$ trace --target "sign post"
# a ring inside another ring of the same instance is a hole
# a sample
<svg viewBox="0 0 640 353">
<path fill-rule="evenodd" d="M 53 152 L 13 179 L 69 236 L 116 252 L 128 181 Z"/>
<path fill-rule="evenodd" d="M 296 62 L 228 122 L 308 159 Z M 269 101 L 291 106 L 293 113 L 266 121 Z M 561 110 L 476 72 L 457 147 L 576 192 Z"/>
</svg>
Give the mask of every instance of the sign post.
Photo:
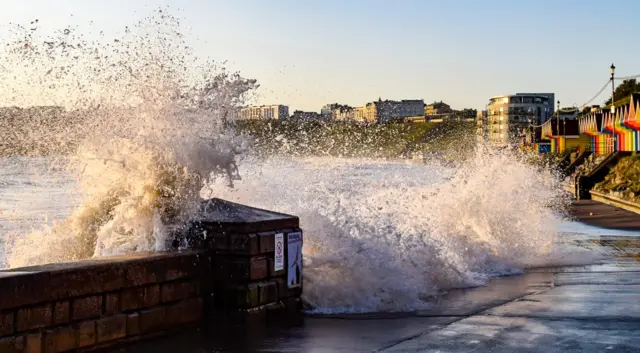
<svg viewBox="0 0 640 353">
<path fill-rule="evenodd" d="M 274 264 L 274 272 L 280 271 L 284 269 L 284 237 L 283 233 L 279 233 L 275 235 L 275 241 Z"/>
</svg>

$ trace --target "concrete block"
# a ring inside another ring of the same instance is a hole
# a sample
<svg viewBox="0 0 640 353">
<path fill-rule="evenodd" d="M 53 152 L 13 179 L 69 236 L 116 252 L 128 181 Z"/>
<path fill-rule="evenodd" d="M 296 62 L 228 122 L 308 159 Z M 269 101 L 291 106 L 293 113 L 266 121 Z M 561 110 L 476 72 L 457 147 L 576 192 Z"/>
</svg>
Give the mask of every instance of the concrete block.
<svg viewBox="0 0 640 353">
<path fill-rule="evenodd" d="M 24 348 L 23 349 L 24 344 L 23 337 L 9 337 L 0 339 L 0 353 L 22 353 Z"/>
<path fill-rule="evenodd" d="M 43 337 L 43 336 L 41 332 L 37 332 L 35 333 L 27 334 L 25 337 L 25 349 L 24 353 L 41 353 L 43 349 L 43 343 L 42 345 Z"/>
<path fill-rule="evenodd" d="M 44 334 L 44 353 L 58 353 L 73 350 L 77 347 L 76 332 L 73 327 L 64 326 L 54 329 L 46 330 Z"/>
<path fill-rule="evenodd" d="M 157 305 L 160 301 L 160 285 L 150 285 L 152 286 L 134 288 L 123 290 L 121 294 L 121 311 L 127 311 L 150 307 Z"/>
<path fill-rule="evenodd" d="M 141 334 L 140 323 L 140 315 L 137 313 L 134 313 L 127 315 L 127 327 L 126 332 L 127 336 L 131 337 L 132 336 L 136 336 Z"/>
<path fill-rule="evenodd" d="M 258 284 L 259 289 L 259 293 L 260 305 L 271 303 L 278 301 L 278 296 L 277 281 L 269 281 L 267 282 L 262 282 Z"/>
<path fill-rule="evenodd" d="M 17 330 L 20 332 L 44 327 L 52 325 L 52 304 L 45 304 L 37 306 L 28 308 L 19 309 L 17 312 Z"/>
<path fill-rule="evenodd" d="M 120 294 L 116 292 L 117 293 L 111 293 L 105 294 L 104 300 L 105 302 L 105 312 L 104 314 L 108 316 L 114 315 L 118 313 L 120 313 Z"/>
<path fill-rule="evenodd" d="M 275 251 L 275 232 L 260 232 L 262 233 L 258 233 L 260 249 L 260 253 L 263 254 L 267 253 L 271 253 Z"/>
<path fill-rule="evenodd" d="M 255 255 L 259 254 L 259 240 L 257 234 L 231 234 L 229 237 L 229 249 L 230 253 L 235 254 L 251 255 Z"/>
<path fill-rule="evenodd" d="M 99 317 L 102 315 L 102 302 L 103 298 L 102 295 L 97 295 L 78 299 L 74 299 L 71 304 L 72 310 L 72 320 L 76 321 Z"/>
<path fill-rule="evenodd" d="M 112 316 L 101 319 L 96 322 L 97 342 L 100 343 L 106 342 L 122 338 L 126 336 L 126 330 L 127 316 L 123 314 Z"/>
<path fill-rule="evenodd" d="M 54 305 L 53 314 L 53 321 L 56 325 L 68 323 L 70 319 L 70 305 L 69 301 L 64 301 L 60 302 L 56 302 Z"/>
<path fill-rule="evenodd" d="M 143 334 L 155 332 L 162 330 L 165 326 L 166 314 L 166 307 L 159 307 L 140 312 L 140 329 Z"/>
<path fill-rule="evenodd" d="M 165 303 L 172 302 L 193 297 L 197 295 L 198 290 L 198 286 L 197 282 L 191 281 L 184 281 L 178 282 L 166 283 L 161 285 L 161 303 Z"/>
<path fill-rule="evenodd" d="M 12 312 L 7 312 L 1 313 L 0 311 L 0 336 L 3 336 L 12 334 L 14 330 L 14 313 Z"/>
<path fill-rule="evenodd" d="M 96 323 L 94 320 L 82 322 L 77 325 L 78 339 L 78 347 L 81 348 L 90 346 L 95 345 L 97 337 L 96 336 Z"/>
</svg>

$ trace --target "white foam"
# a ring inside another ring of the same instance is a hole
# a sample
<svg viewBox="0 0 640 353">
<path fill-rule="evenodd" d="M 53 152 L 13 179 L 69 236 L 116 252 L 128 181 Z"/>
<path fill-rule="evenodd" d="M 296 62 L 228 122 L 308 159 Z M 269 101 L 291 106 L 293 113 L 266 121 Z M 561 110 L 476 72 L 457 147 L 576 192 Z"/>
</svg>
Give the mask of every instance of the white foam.
<svg viewBox="0 0 640 353">
<path fill-rule="evenodd" d="M 235 109 L 255 83 L 209 63 L 200 63 L 190 52 L 180 33 L 179 21 L 165 13 L 159 12 L 136 25 L 129 27 L 123 37 L 89 42 L 83 40 L 83 35 L 66 30 L 50 36 L 19 27 L 14 41 L 6 44 L 0 64 L 0 105 L 52 105 L 65 107 L 61 120 L 52 122 L 50 111 L 31 117 L 20 126 L 27 132 L 13 143 L 28 148 L 35 142 L 47 141 L 50 151 L 69 154 L 68 158 L 48 158 L 49 163 L 75 176 L 82 200 L 69 217 L 30 233 L 15 235 L 9 239 L 7 264 L 13 267 L 140 251 L 163 250 L 172 233 L 195 217 L 200 198 L 199 192 L 207 180 L 233 173 L 234 158 L 241 150 L 243 141 L 224 133 L 223 120 L 232 117 Z M 12 131 L 0 128 L 0 140 L 15 138 Z"/>
<path fill-rule="evenodd" d="M 562 221 L 551 207 L 562 201 L 555 178 L 534 169 L 512 152 L 477 151 L 476 157 L 450 169 L 439 165 L 361 159 L 272 157 L 266 160 L 247 158 L 240 164 L 241 181 L 231 190 L 228 178 L 216 178 L 233 172 L 234 161 L 246 142 L 223 132 L 221 122 L 255 84 L 207 65 L 197 66 L 178 33 L 156 24 L 174 21 L 163 13 L 140 24 L 117 42 L 86 43 L 69 33 L 44 39 L 26 29 L 26 41 L 21 34 L 3 55 L 0 64 L 0 103 L 28 105 L 32 103 L 62 105 L 83 123 L 58 129 L 44 123 L 32 126 L 31 135 L 56 144 L 75 143 L 69 162 L 52 159 L 54 165 L 64 165 L 76 178 L 81 201 L 69 217 L 38 230 L 9 239 L 7 262 L 11 267 L 138 251 L 162 250 L 173 231 L 195 217 L 200 197 L 216 196 L 264 208 L 300 215 L 305 235 L 304 300 L 319 312 L 407 311 L 430 305 L 424 299 L 451 288 L 482 285 L 491 277 L 522 272 L 527 267 L 563 261 L 564 248 L 559 248 L 557 228 Z"/>
<path fill-rule="evenodd" d="M 398 162 L 326 158 L 294 158 L 278 157 L 263 161 L 246 162 L 240 165 L 243 180 L 232 191 L 217 184 L 210 185 L 206 193 L 260 207 L 299 215 L 304 230 L 305 278 L 304 300 L 317 312 L 333 313 L 338 312 L 398 311 L 415 310 L 430 305 L 423 298 L 439 294 L 444 289 L 482 285 L 491 277 L 522 272 L 525 268 L 538 266 L 542 258 L 549 263 L 567 261 L 567 251 L 556 242 L 558 225 L 563 221 L 550 206 L 563 201 L 555 180 L 548 175 L 535 170 L 512 153 L 483 151 L 474 159 L 454 169 L 429 164 L 420 165 Z"/>
</svg>

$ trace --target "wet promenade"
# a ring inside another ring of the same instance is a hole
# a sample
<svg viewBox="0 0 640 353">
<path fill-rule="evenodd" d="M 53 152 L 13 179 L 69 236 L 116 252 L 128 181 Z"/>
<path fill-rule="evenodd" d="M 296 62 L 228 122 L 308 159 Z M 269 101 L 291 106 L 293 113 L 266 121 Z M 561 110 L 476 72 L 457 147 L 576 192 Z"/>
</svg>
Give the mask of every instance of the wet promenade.
<svg viewBox="0 0 640 353">
<path fill-rule="evenodd" d="M 332 317 L 306 317 L 303 322 L 285 327 L 273 326 L 261 332 L 252 331 L 250 339 L 247 333 L 230 332 L 220 328 L 204 329 L 137 345 L 121 352 L 203 352 L 383 352 L 387 353 L 418 352 L 640 352 L 640 237 L 594 236 L 578 241 L 578 245 L 604 251 L 606 259 L 595 265 L 532 269 L 524 275 L 495 279 L 486 287 L 455 291 L 442 298 L 436 309 L 401 316 L 375 315 Z M 600 211 L 619 212 L 595 205 Z M 625 215 L 638 220 L 639 216 Z"/>
</svg>

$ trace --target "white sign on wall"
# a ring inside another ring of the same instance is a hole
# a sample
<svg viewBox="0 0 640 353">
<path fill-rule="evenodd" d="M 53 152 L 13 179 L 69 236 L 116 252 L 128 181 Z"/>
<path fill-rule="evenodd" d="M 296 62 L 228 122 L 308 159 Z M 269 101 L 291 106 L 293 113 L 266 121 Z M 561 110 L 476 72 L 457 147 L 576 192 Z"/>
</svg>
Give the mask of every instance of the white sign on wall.
<svg viewBox="0 0 640 353">
<path fill-rule="evenodd" d="M 287 250 L 288 254 L 287 277 L 287 283 L 289 288 L 301 286 L 302 266 L 302 232 L 297 232 L 288 234 L 287 238 L 288 242 L 288 246 Z"/>
<path fill-rule="evenodd" d="M 284 269 L 284 237 L 283 233 L 279 233 L 275 235 L 275 241 L 274 264 L 274 271 L 280 271 Z"/>
</svg>

